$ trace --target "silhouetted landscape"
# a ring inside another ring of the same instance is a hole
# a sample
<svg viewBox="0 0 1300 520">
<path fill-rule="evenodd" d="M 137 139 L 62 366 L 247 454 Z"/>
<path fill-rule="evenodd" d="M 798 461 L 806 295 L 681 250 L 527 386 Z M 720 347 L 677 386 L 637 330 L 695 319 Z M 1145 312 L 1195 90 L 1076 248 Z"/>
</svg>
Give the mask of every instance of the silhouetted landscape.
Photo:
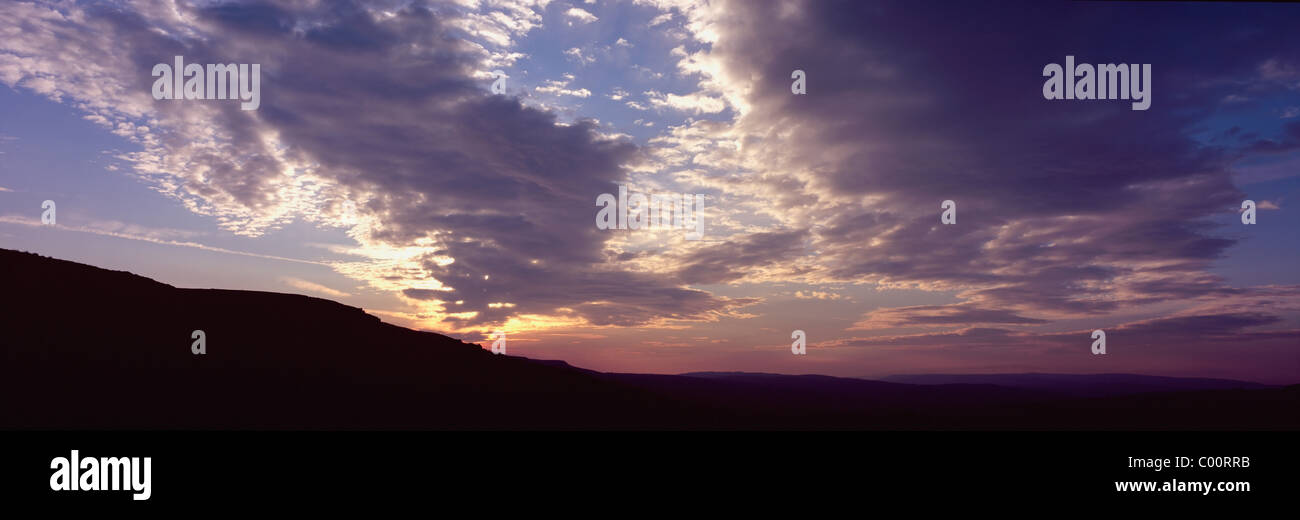
<svg viewBox="0 0 1300 520">
<path fill-rule="evenodd" d="M 1300 386 L 1273 387 L 1244 381 L 1117 374 L 899 375 L 883 381 L 822 376 L 708 372 L 677 375 L 601 373 L 563 363 L 492 354 L 478 345 L 387 324 L 361 310 L 318 298 L 266 292 L 177 288 L 136 275 L 10 250 L 0 250 L 0 287 L 4 288 L 3 334 L 4 356 L 0 369 L 0 427 L 11 429 L 794 429 L 1292 429 L 1300 427 Z M 192 330 L 206 331 L 207 355 L 190 353 Z"/>
</svg>

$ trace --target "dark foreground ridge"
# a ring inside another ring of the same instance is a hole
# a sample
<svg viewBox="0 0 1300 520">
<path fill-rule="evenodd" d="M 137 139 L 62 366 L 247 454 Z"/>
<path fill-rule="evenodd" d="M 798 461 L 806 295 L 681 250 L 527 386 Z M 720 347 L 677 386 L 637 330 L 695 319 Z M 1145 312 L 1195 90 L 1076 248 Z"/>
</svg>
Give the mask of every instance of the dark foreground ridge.
<svg viewBox="0 0 1300 520">
<path fill-rule="evenodd" d="M 135 275 L 0 248 L 0 285 L 4 292 L 0 316 L 0 429 L 458 429 L 475 428 L 614 429 L 637 428 L 676 429 L 1295 429 L 1300 426 L 1300 386 L 1273 388 L 1253 383 L 1128 375 L 900 376 L 899 382 L 816 376 L 731 373 L 672 375 L 608 374 L 575 368 L 563 363 L 495 355 L 472 343 L 386 324 L 359 309 L 317 298 L 265 292 L 177 288 Z M 207 355 L 190 354 L 191 331 L 206 332 Z"/>
</svg>

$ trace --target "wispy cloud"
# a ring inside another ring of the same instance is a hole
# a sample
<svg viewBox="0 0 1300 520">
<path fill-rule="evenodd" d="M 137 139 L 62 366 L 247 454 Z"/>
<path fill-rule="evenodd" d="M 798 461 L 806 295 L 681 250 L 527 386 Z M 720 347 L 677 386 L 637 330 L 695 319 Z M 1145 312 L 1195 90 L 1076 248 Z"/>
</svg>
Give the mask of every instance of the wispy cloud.
<svg viewBox="0 0 1300 520">
<path fill-rule="evenodd" d="M 314 293 L 321 294 L 336 298 L 341 298 L 351 296 L 351 294 L 341 291 L 316 283 L 292 277 L 281 277 L 280 281 L 286 285 L 301 290 Z"/>
<path fill-rule="evenodd" d="M 328 263 L 240 251 L 205 245 L 197 242 L 168 239 L 162 237 L 172 235 L 175 230 L 153 230 L 137 226 L 127 226 L 125 231 L 112 230 L 116 226 L 69 226 L 61 224 L 52 228 L 56 230 L 91 234 L 108 237 L 152 243 L 156 244 L 197 249 L 212 252 L 314 265 L 330 265 Z M 20 225 L 28 227 L 44 227 L 38 218 L 32 218 L 13 215 L 0 215 L 0 224 Z"/>
</svg>

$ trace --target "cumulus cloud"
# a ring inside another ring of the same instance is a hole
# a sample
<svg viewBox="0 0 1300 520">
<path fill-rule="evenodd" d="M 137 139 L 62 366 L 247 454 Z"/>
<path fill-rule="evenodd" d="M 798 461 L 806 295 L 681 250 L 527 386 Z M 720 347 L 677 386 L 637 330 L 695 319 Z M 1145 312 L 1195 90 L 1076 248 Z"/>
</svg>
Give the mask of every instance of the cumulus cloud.
<svg viewBox="0 0 1300 520">
<path fill-rule="evenodd" d="M 577 7 L 573 7 L 565 11 L 565 16 L 571 20 L 581 23 L 589 23 L 599 20 L 596 16 L 585 10 Z"/>
<path fill-rule="evenodd" d="M 665 94 L 654 90 L 645 92 L 651 106 L 671 109 L 694 113 L 717 113 L 723 111 L 726 107 L 724 100 L 699 93 L 693 93 L 681 95 L 671 93 Z"/>
<path fill-rule="evenodd" d="M 588 64 L 593 63 L 597 60 L 595 57 L 588 54 L 584 54 L 584 51 L 580 48 L 574 47 L 564 51 L 564 53 L 568 58 L 576 61 L 581 64 Z"/>
<path fill-rule="evenodd" d="M 564 80 L 547 80 L 543 86 L 536 87 L 534 90 L 538 92 L 560 96 L 568 96 L 584 98 L 588 97 L 592 94 L 588 89 L 584 88 L 574 89 L 569 88 L 569 84 L 574 80 L 573 74 L 566 74 Z"/>
</svg>

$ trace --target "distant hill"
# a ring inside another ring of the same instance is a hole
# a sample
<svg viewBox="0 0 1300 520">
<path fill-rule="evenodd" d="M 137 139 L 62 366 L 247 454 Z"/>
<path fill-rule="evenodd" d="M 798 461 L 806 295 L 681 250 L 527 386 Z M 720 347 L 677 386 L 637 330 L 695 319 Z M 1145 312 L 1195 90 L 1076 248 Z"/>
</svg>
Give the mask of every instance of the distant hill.
<svg viewBox="0 0 1300 520">
<path fill-rule="evenodd" d="M 835 377 L 705 373 L 685 375 L 613 374 L 574 368 L 565 363 L 495 355 L 474 344 L 387 324 L 359 309 L 317 298 L 267 292 L 177 288 L 130 274 L 0 248 L 0 428 L 9 429 L 589 429 L 1024 429 L 1028 428 L 1223 429 L 1297 429 L 1300 387 L 1162 387 L 1170 391 L 1095 398 L 1053 387 L 978 381 L 922 385 Z M 192 330 L 205 331 L 208 354 L 198 357 L 190 352 Z"/>
<path fill-rule="evenodd" d="M 1025 373 L 1020 374 L 948 374 L 896 375 L 883 378 L 884 381 L 900 383 L 927 385 L 968 384 L 984 384 L 1015 388 L 1030 389 L 1082 397 L 1100 397 L 1155 392 L 1188 391 L 1194 390 L 1265 389 L 1273 387 L 1257 383 L 1225 379 L 1172 377 L 1129 374 L 1057 374 Z"/>
</svg>

